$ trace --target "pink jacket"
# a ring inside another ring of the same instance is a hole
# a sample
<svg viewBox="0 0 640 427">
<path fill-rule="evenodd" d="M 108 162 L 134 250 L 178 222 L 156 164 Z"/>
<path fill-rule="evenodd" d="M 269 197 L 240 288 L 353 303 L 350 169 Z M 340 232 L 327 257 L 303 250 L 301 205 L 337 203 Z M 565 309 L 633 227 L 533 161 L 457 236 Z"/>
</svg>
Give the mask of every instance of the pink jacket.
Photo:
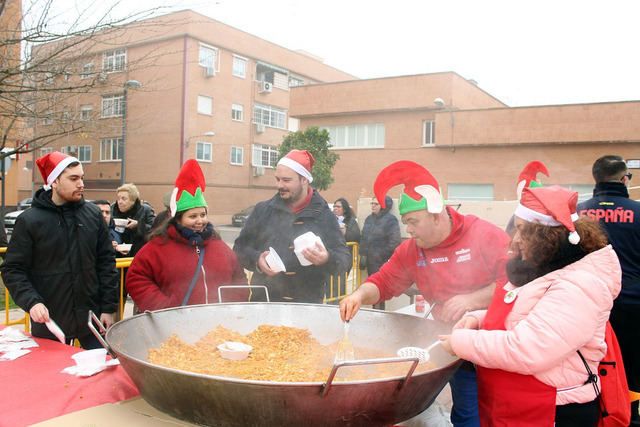
<svg viewBox="0 0 640 427">
<path fill-rule="evenodd" d="M 621 267 L 616 254 L 609 245 L 562 269 L 554 271 L 519 288 L 508 282 L 504 289 L 516 289 L 517 295 L 513 309 L 505 321 L 506 331 L 496 331 L 461 329 L 453 331 L 451 339 L 452 348 L 459 357 L 484 367 L 498 369 L 534 376 L 544 383 L 557 388 L 556 404 L 580 403 L 592 401 L 595 397 L 592 384 L 583 385 L 588 376 L 585 367 L 576 351 L 579 349 L 589 364 L 592 371 L 597 372 L 597 364 L 604 356 L 607 347 L 604 342 L 605 326 L 614 300 L 620 291 L 621 283 Z M 470 313 L 479 318 L 481 326 L 486 310 Z"/>
</svg>

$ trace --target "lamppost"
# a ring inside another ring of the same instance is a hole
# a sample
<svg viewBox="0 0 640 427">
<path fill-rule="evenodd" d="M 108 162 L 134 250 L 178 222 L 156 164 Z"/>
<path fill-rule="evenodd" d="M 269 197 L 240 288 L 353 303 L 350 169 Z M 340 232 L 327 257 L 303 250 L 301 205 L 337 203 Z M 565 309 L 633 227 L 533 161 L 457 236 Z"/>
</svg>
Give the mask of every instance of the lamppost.
<svg viewBox="0 0 640 427">
<path fill-rule="evenodd" d="M 120 151 L 121 161 L 120 181 L 120 185 L 123 185 L 125 182 L 125 175 L 126 165 L 125 148 L 127 116 L 128 105 L 127 100 L 128 88 L 136 89 L 141 88 L 142 84 L 136 80 L 127 80 L 123 85 L 124 91 L 123 95 L 122 114 L 122 134 Z"/>
</svg>

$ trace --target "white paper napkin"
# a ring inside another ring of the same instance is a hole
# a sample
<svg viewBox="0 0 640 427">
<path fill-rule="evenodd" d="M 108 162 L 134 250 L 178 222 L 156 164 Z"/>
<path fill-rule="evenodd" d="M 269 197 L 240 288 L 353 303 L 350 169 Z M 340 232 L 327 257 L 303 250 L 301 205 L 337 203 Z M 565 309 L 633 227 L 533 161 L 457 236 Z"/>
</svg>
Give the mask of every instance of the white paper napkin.
<svg viewBox="0 0 640 427">
<path fill-rule="evenodd" d="M 106 369 L 111 366 L 115 366 L 120 364 L 119 359 L 111 359 L 102 364 L 94 365 L 74 365 L 63 369 L 60 373 L 64 373 L 81 377 L 88 377 L 96 374 Z"/>
<path fill-rule="evenodd" d="M 31 352 L 30 350 L 22 349 L 24 350 L 19 350 L 9 351 L 0 356 L 0 361 L 9 361 L 14 360 Z"/>
</svg>

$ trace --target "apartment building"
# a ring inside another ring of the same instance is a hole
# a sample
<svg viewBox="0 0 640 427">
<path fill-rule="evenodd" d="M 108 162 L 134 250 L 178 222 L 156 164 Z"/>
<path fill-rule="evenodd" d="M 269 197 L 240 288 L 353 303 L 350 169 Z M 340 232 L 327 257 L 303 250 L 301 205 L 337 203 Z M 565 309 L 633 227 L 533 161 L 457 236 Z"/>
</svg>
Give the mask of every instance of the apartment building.
<svg viewBox="0 0 640 427">
<path fill-rule="evenodd" d="M 273 169 L 277 158 L 277 146 L 289 130 L 297 130 L 297 120 L 288 118 L 290 88 L 306 84 L 355 79 L 350 75 L 333 68 L 307 53 L 292 51 L 189 10 L 185 10 L 106 31 L 83 42 L 73 49 L 78 55 L 65 54 L 66 61 L 57 61 L 57 68 L 49 84 L 55 86 L 86 81 L 88 88 L 82 93 L 66 96 L 63 102 L 58 101 L 51 113 L 37 120 L 36 132 L 44 133 L 58 121 L 71 119 L 84 126 L 82 130 L 66 136 L 34 152 L 36 157 L 56 148 L 74 155 L 83 162 L 86 176 L 86 197 L 114 199 L 117 186 L 122 182 L 133 182 L 139 187 L 142 197 L 161 210 L 162 195 L 171 190 L 179 168 L 185 159 L 194 158 L 200 162 L 207 181 L 206 197 L 214 215 L 229 215 L 274 193 Z M 28 182 L 21 193 L 30 194 L 32 185 Z M 32 175 L 38 181 L 38 173 Z"/>
<path fill-rule="evenodd" d="M 329 130 L 333 149 L 341 156 L 334 169 L 335 184 L 324 194 L 329 201 L 344 196 L 353 204 L 361 197 L 371 197 L 373 183 L 378 172 L 391 162 L 402 159 L 413 160 L 427 167 L 439 181 L 445 198 L 454 201 L 507 201 L 516 199 L 516 179 L 523 166 L 531 160 L 543 160 L 550 172 L 550 178 L 541 176 L 544 183 L 564 185 L 577 191 L 586 199 L 593 189 L 591 170 L 592 162 L 602 155 L 614 153 L 633 160 L 629 163 L 632 173 L 640 164 L 640 101 L 569 105 L 558 105 L 510 108 L 455 72 L 318 84 L 296 88 L 291 91 L 290 116 L 300 120 L 300 129 L 313 125 Z M 640 189 L 634 189 L 630 196 L 640 200 Z M 390 193 L 396 198 L 402 188 L 398 187 Z"/>
</svg>

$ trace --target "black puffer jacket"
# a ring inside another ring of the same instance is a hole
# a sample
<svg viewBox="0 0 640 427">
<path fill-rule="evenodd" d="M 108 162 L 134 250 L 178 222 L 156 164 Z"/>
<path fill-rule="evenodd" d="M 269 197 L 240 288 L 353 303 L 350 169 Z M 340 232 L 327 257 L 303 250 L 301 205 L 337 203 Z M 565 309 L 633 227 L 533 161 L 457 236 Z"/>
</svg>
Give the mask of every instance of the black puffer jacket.
<svg viewBox="0 0 640 427">
<path fill-rule="evenodd" d="M 380 210 L 379 215 L 370 214 L 366 219 L 362 230 L 360 244 L 360 255 L 366 257 L 366 265 L 368 274 L 370 275 L 378 271 L 383 264 L 390 258 L 396 248 L 401 242 L 400 230 L 398 220 L 390 211 L 393 205 L 392 199 L 388 195 L 385 199 L 385 208 Z"/>
<path fill-rule="evenodd" d="M 255 272 L 250 283 L 268 285 L 271 300 L 295 302 L 322 303 L 324 294 L 324 286 L 330 274 L 347 272 L 351 264 L 351 256 L 341 233 L 335 216 L 330 210 L 325 200 L 314 190 L 310 203 L 299 214 L 294 214 L 277 194 L 270 200 L 258 203 L 235 242 L 234 249 L 242 266 L 247 269 Z M 311 231 L 320 237 L 329 254 L 329 261 L 321 266 L 301 266 L 293 250 L 293 240 L 307 231 Z M 257 262 L 261 253 L 267 250 L 273 246 L 285 265 L 287 271 L 270 278 L 256 270 Z M 259 291 L 254 293 L 258 297 Z"/>
<path fill-rule="evenodd" d="M 122 243 L 132 244 L 131 251 L 125 256 L 132 257 L 142 248 L 146 242 L 147 237 L 154 223 L 155 215 L 151 207 L 140 202 L 139 198 L 127 212 L 120 212 L 117 202 L 112 205 L 112 217 L 115 218 L 136 220 L 139 223 L 135 229 L 127 229 L 121 234 L 122 238 Z"/>
<path fill-rule="evenodd" d="M 91 335 L 87 325 L 88 310 L 94 311 L 98 317 L 102 313 L 113 313 L 117 311 L 118 297 L 118 273 L 115 267 L 115 258 L 108 229 L 97 206 L 83 201 L 57 206 L 51 201 L 51 190 L 46 191 L 42 189 L 35 194 L 32 207 L 19 216 L 16 222 L 5 260 L 1 268 L 2 277 L 14 300 L 27 313 L 35 304 L 42 303 L 48 308 L 50 317 L 58 323 L 69 339 Z M 33 322 L 32 331 L 34 336 L 55 339 L 44 324 Z"/>
</svg>

